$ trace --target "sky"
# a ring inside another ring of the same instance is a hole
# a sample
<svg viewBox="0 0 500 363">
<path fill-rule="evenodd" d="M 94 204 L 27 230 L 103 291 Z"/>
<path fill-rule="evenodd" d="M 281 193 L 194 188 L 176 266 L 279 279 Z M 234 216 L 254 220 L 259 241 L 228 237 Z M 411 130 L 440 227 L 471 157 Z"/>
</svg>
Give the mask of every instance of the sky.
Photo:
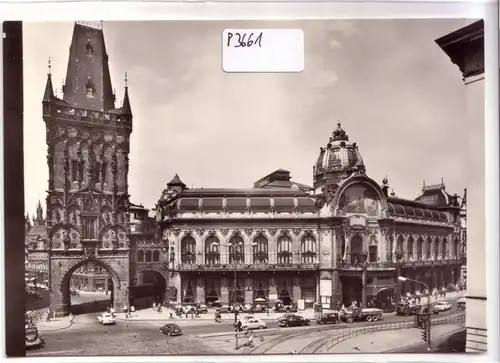
<svg viewBox="0 0 500 363">
<path fill-rule="evenodd" d="M 442 20 L 335 20 L 104 22 L 104 31 L 113 83 L 120 107 L 124 89 L 124 73 L 128 73 L 129 96 L 134 117 L 130 156 L 129 189 L 132 202 L 152 208 L 176 172 L 188 187 L 251 187 L 256 180 L 278 168 L 290 170 L 293 181 L 312 185 L 312 171 L 321 146 L 325 146 L 338 121 L 353 141 L 357 142 L 370 177 L 380 183 L 386 174 L 397 196 L 414 199 L 421 190 L 424 179 L 427 184 L 439 183 L 442 177 L 449 192 L 461 194 L 465 186 L 468 134 L 465 116 L 466 112 L 465 91 L 460 71 L 433 41 L 465 25 L 463 18 Z M 46 159 L 45 128 L 41 113 L 43 96 L 50 57 L 54 87 L 60 91 L 66 70 L 73 23 L 24 23 L 24 100 L 25 210 L 32 215 L 39 199 L 44 209 L 48 175 Z M 305 70 L 301 73 L 274 74 L 226 73 L 222 70 L 221 33 L 227 28 L 301 28 L 305 35 Z"/>
</svg>

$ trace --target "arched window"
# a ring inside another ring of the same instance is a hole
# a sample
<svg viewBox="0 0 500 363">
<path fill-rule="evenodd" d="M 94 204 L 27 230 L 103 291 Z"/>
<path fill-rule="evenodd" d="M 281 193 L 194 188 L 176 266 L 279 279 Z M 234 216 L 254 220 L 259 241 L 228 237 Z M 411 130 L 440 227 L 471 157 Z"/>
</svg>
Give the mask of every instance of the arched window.
<svg viewBox="0 0 500 363">
<path fill-rule="evenodd" d="M 216 265 L 220 264 L 220 244 L 219 239 L 215 236 L 210 236 L 206 239 L 205 244 L 205 264 L 210 265 Z"/>
<path fill-rule="evenodd" d="M 438 260 L 439 252 L 439 246 L 440 242 L 438 237 L 437 236 L 434 242 L 434 259 L 437 260 Z"/>
<path fill-rule="evenodd" d="M 158 250 L 154 250 L 153 253 L 153 262 L 159 262 L 160 258 L 160 252 Z"/>
<path fill-rule="evenodd" d="M 278 264 L 291 264 L 292 262 L 292 251 L 291 253 L 292 245 L 292 241 L 290 237 L 286 235 L 282 235 L 284 236 L 279 237 L 277 244 L 277 260 Z"/>
<path fill-rule="evenodd" d="M 253 253 L 253 263 L 256 264 L 267 264 L 268 262 L 268 241 L 266 237 L 262 235 L 258 235 L 254 240 Z"/>
<path fill-rule="evenodd" d="M 407 258 L 411 260 L 413 259 L 413 255 L 414 241 L 413 237 L 409 237 L 407 243 Z"/>
<path fill-rule="evenodd" d="M 430 236 L 427 238 L 426 253 L 426 259 L 429 260 L 431 259 L 432 249 L 432 240 Z"/>
<path fill-rule="evenodd" d="M 145 262 L 152 262 L 152 254 L 151 250 L 146 250 L 145 255 Z"/>
<path fill-rule="evenodd" d="M 238 235 L 236 235 L 231 238 L 229 242 L 229 261 L 230 265 L 235 263 L 240 264 L 244 263 L 244 242 L 242 237 Z"/>
<path fill-rule="evenodd" d="M 423 237 L 419 237 L 418 241 L 417 242 L 417 258 L 418 260 L 422 260 L 423 256 L 423 248 L 424 242 L 422 238 Z"/>
<path fill-rule="evenodd" d="M 184 237 L 181 241 L 181 262 L 183 263 L 192 264 L 196 262 L 196 243 L 195 239 L 191 236 L 190 237 L 189 235 Z"/>
<path fill-rule="evenodd" d="M 449 257 L 448 254 L 449 253 L 448 248 L 448 242 L 446 238 L 444 238 L 442 244 L 442 254 L 441 252 L 442 258 L 447 258 Z"/>
<path fill-rule="evenodd" d="M 313 235 L 309 234 L 307 234 L 302 238 L 301 243 L 301 251 L 300 249 L 301 257 L 301 263 L 308 264 L 313 264 L 317 262 L 316 241 Z"/>
<path fill-rule="evenodd" d="M 145 259 L 144 252 L 143 250 L 138 250 L 137 255 L 137 262 L 144 262 Z"/>
<path fill-rule="evenodd" d="M 455 239 L 454 246 L 454 255 L 456 258 L 460 257 L 460 241 L 457 239 Z"/>
<path fill-rule="evenodd" d="M 398 253 L 402 254 L 404 251 L 404 237 L 401 235 L 399 235 L 397 240 L 396 251 Z"/>
<path fill-rule="evenodd" d="M 350 254 L 351 258 L 351 263 L 355 264 L 362 263 L 364 262 L 363 253 L 363 242 L 362 238 L 358 235 L 355 235 L 351 240 L 351 250 Z"/>
</svg>

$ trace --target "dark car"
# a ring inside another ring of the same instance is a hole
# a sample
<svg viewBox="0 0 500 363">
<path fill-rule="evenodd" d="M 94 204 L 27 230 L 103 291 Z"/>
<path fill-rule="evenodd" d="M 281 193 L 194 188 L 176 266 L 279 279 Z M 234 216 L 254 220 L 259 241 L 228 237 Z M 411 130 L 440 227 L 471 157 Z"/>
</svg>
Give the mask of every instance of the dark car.
<svg viewBox="0 0 500 363">
<path fill-rule="evenodd" d="M 310 321 L 310 320 L 298 315 L 292 315 L 278 321 L 278 326 L 283 327 L 301 326 L 305 326 L 309 325 Z"/>
<path fill-rule="evenodd" d="M 175 336 L 182 335 L 182 332 L 180 327 L 176 324 L 169 323 L 167 324 L 166 324 L 160 328 L 160 332 L 165 335 L 171 336 Z"/>
<path fill-rule="evenodd" d="M 205 305 L 199 305 L 196 309 L 199 314 L 204 314 L 208 313 L 208 307 Z"/>
<path fill-rule="evenodd" d="M 338 313 L 326 313 L 322 315 L 322 317 L 316 320 L 317 324 L 335 324 L 340 322 L 340 318 Z"/>
<path fill-rule="evenodd" d="M 415 315 L 420 312 L 421 308 L 422 308 L 420 304 L 411 305 L 407 303 L 399 302 L 397 303 L 396 304 L 396 310 L 395 308 L 396 315 L 400 315 L 405 316 Z"/>
</svg>

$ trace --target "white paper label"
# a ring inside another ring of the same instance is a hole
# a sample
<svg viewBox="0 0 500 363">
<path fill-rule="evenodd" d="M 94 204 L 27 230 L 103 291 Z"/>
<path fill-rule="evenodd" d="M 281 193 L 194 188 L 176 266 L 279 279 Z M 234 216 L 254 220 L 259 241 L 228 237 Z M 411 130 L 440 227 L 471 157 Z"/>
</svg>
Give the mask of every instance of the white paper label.
<svg viewBox="0 0 500 363">
<path fill-rule="evenodd" d="M 255 73 L 278 72 L 302 72 L 304 69 L 304 32 L 300 29 L 227 29 L 223 32 L 222 39 L 222 46 L 223 68 L 225 72 L 251 72 Z"/>
</svg>

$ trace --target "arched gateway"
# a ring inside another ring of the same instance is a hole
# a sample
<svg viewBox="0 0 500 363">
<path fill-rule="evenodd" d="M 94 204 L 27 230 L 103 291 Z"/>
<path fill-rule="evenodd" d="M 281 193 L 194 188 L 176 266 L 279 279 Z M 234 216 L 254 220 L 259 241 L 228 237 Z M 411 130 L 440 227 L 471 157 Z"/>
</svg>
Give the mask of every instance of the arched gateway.
<svg viewBox="0 0 500 363">
<path fill-rule="evenodd" d="M 72 272 L 90 260 L 106 269 L 113 281 L 113 304 L 116 311 L 128 304 L 129 275 L 130 233 L 127 228 L 129 213 L 128 181 L 130 138 L 132 130 L 132 114 L 126 81 L 122 108 L 116 108 L 102 26 L 85 22 L 75 22 L 62 98 L 58 98 L 54 93 L 49 66 L 49 72 L 42 104 L 43 117 L 46 127 L 47 159 L 49 174 L 47 193 L 47 221 L 49 260 L 50 309 L 58 315 L 67 314 L 70 305 L 69 282 Z"/>
</svg>

